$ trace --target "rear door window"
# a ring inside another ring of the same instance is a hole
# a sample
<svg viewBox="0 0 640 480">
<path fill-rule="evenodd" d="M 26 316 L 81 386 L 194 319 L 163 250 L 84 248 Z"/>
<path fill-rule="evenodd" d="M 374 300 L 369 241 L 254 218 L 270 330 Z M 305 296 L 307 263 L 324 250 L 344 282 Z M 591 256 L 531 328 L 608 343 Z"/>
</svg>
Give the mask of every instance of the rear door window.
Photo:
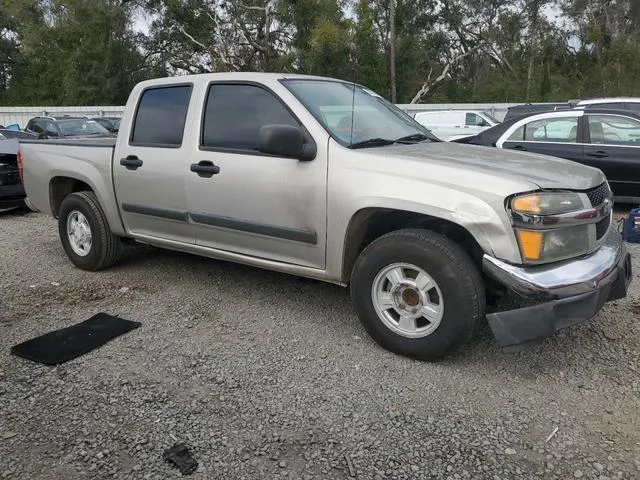
<svg viewBox="0 0 640 480">
<path fill-rule="evenodd" d="M 588 120 L 591 144 L 601 144 L 627 146 L 640 146 L 640 121 L 631 118 L 609 115 L 589 115 Z"/>
<path fill-rule="evenodd" d="M 130 142 L 131 145 L 138 146 L 175 148 L 180 147 L 182 143 L 190 98 L 192 89 L 191 85 L 181 85 L 147 89 L 142 93 L 136 114 Z"/>
</svg>

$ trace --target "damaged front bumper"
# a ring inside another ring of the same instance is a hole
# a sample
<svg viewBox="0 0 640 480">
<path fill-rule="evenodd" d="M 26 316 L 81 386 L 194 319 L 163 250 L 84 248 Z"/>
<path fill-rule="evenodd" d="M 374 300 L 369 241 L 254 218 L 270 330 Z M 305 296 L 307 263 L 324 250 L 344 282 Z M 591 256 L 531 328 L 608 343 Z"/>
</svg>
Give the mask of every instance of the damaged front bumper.
<svg viewBox="0 0 640 480">
<path fill-rule="evenodd" d="M 540 302 L 535 305 L 487 315 L 487 319 L 496 339 L 500 346 L 507 348 L 534 342 L 552 335 L 559 330 L 592 318 L 602 307 L 605 302 L 625 297 L 632 277 L 631 261 L 621 236 L 615 229 L 611 228 L 607 234 L 602 244 L 595 252 L 579 258 L 547 265 L 531 266 L 517 266 L 506 263 L 485 254 L 483 258 L 483 269 L 486 274 L 511 291 L 525 298 Z"/>
</svg>

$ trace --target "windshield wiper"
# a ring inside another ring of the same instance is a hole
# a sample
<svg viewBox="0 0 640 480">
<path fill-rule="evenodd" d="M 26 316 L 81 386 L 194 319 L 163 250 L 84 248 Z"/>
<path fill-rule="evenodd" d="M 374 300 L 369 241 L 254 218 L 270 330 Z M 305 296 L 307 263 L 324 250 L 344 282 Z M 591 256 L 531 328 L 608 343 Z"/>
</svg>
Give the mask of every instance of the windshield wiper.
<svg viewBox="0 0 640 480">
<path fill-rule="evenodd" d="M 359 142 L 354 143 L 348 146 L 348 148 L 355 149 L 361 148 L 376 147 L 391 145 L 397 142 L 393 140 L 385 139 L 378 137 L 373 138 Z"/>
<path fill-rule="evenodd" d="M 401 137 L 395 140 L 396 143 L 411 142 L 417 143 L 420 142 L 428 140 L 432 140 L 430 137 L 425 134 L 421 133 L 417 133 L 409 135 L 402 137 Z"/>
</svg>

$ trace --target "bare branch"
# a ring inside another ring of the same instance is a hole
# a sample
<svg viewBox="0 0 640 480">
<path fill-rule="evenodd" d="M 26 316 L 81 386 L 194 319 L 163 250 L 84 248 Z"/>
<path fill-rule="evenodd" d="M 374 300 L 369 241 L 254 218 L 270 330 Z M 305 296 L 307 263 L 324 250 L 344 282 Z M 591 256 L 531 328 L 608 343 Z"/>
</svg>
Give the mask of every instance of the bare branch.
<svg viewBox="0 0 640 480">
<path fill-rule="evenodd" d="M 197 40 L 185 30 L 183 26 L 179 25 L 177 27 L 179 31 L 193 43 L 201 48 L 206 51 L 208 51 L 208 47 L 206 46 L 202 43 Z"/>
<path fill-rule="evenodd" d="M 447 78 L 449 71 L 453 65 L 481 48 L 484 44 L 480 44 L 465 52 L 458 55 L 449 61 L 448 61 L 443 70 L 432 82 L 431 77 L 433 70 L 432 68 L 426 80 L 410 102 L 410 104 L 414 104 L 418 102 L 437 85 Z"/>
<path fill-rule="evenodd" d="M 237 2 L 231 2 L 236 6 L 246 10 L 250 10 L 266 12 L 267 11 L 267 7 L 249 6 L 247 6 L 241 3 Z"/>
</svg>

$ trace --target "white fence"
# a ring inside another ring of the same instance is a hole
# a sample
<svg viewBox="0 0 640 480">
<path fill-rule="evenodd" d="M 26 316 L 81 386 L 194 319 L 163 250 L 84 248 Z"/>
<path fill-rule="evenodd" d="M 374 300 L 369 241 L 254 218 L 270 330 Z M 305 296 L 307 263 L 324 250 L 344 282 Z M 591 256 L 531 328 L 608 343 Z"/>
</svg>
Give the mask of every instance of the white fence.
<svg viewBox="0 0 640 480">
<path fill-rule="evenodd" d="M 23 128 L 32 117 L 45 115 L 75 115 L 95 117 L 102 116 L 120 116 L 124 110 L 124 106 L 76 106 L 54 107 L 43 106 L 35 107 L 0 107 L 0 125 L 18 124 Z M 502 120 L 506 114 L 508 107 L 518 105 L 514 103 L 505 104 L 489 103 L 482 104 L 478 103 L 472 103 L 468 104 L 401 104 L 397 106 L 409 113 L 415 113 L 420 111 L 445 110 L 481 110 L 486 111 L 493 115 L 497 119 Z"/>
<path fill-rule="evenodd" d="M 46 106 L 28 107 L 0 107 L 0 124 L 5 126 L 13 124 L 17 124 L 23 129 L 30 119 L 36 116 L 59 115 L 67 115 L 97 117 L 102 116 L 120 116 L 124 110 L 124 106 L 75 106 L 53 107 Z"/>
</svg>

